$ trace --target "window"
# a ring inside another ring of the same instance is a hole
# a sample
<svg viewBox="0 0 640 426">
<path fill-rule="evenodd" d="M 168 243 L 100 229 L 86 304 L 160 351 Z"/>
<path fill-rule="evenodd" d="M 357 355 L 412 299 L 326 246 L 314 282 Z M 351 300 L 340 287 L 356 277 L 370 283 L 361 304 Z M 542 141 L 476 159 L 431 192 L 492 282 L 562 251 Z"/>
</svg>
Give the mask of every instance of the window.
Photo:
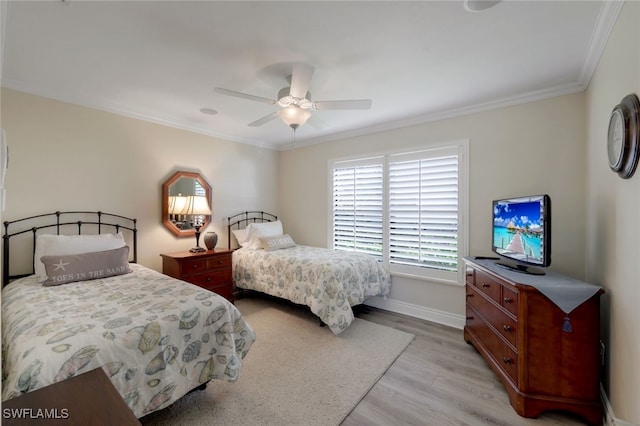
<svg viewBox="0 0 640 426">
<path fill-rule="evenodd" d="M 382 256 L 383 226 L 383 165 L 378 161 L 373 161 L 370 165 L 366 161 L 333 169 L 333 245 L 334 249 L 362 252 Z"/>
<path fill-rule="evenodd" d="M 462 225 L 463 212 L 466 205 L 466 168 L 461 160 L 468 144 L 461 142 L 455 144 L 417 151 L 387 154 L 369 158 L 334 161 L 330 164 L 332 206 L 331 211 L 331 245 L 334 249 L 362 252 L 378 256 L 387 264 L 393 274 L 424 278 L 447 282 L 463 283 L 462 276 L 459 266 L 466 247 L 466 234 Z"/>
</svg>

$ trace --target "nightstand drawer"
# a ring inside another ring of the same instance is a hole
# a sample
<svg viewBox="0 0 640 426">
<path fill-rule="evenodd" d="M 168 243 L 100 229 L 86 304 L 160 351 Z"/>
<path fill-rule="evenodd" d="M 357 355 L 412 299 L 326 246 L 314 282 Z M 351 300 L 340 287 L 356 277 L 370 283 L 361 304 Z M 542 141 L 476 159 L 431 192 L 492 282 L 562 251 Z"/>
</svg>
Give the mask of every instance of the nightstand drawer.
<svg viewBox="0 0 640 426">
<path fill-rule="evenodd" d="M 194 275 L 186 277 L 185 276 L 185 280 L 197 285 L 205 288 L 209 288 L 212 286 L 218 286 L 222 284 L 230 284 L 232 281 L 232 275 L 231 270 L 227 268 L 228 269 L 222 269 L 217 271 L 213 271 L 202 274 Z"/>
<path fill-rule="evenodd" d="M 207 259 L 196 259 L 194 260 L 190 260 L 182 262 L 182 272 L 184 277 L 189 276 L 193 274 L 198 274 L 202 272 L 207 271 Z"/>
<path fill-rule="evenodd" d="M 232 260 L 230 255 L 226 255 L 222 256 L 217 256 L 207 259 L 207 268 L 208 270 L 224 268 L 231 268 Z"/>
<path fill-rule="evenodd" d="M 208 271 L 216 269 L 222 269 L 231 267 L 231 256 L 216 256 L 211 258 L 205 259 L 190 260 L 183 263 L 183 273 L 185 276 L 188 275 L 200 273 L 204 271 Z"/>
<path fill-rule="evenodd" d="M 202 285 L 202 287 L 219 295 L 223 297 L 232 302 L 233 302 L 234 298 L 233 291 L 233 285 L 229 283 L 213 285 L 209 286 L 210 285 Z"/>
</svg>

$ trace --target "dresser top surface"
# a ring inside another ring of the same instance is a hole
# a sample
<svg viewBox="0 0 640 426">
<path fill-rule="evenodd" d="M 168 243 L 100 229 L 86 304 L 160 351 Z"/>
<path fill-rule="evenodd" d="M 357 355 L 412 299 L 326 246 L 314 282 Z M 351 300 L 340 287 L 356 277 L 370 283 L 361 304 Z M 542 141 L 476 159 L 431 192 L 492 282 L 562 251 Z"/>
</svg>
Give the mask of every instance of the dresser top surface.
<svg viewBox="0 0 640 426">
<path fill-rule="evenodd" d="M 219 249 L 214 250 L 210 250 L 203 252 L 196 252 L 184 251 L 169 253 L 163 253 L 159 255 L 164 258 L 183 259 L 194 259 L 211 256 L 218 255 L 230 254 L 234 250 Z"/>
<path fill-rule="evenodd" d="M 535 288 L 543 294 L 567 314 L 595 295 L 603 292 L 602 287 L 582 281 L 551 271 L 546 271 L 545 275 L 532 275 L 508 269 L 500 266 L 496 264 L 496 259 L 484 258 L 469 256 L 464 258 L 466 262 L 481 269 L 489 272 L 505 280 L 513 282 L 518 284 L 527 285 Z"/>
</svg>

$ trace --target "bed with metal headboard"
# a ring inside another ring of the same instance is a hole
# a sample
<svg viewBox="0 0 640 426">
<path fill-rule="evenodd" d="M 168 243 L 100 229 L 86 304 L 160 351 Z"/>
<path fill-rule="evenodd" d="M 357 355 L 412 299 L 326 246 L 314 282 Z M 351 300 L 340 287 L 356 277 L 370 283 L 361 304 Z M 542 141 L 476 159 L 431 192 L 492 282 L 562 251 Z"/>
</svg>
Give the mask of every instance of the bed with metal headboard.
<svg viewBox="0 0 640 426">
<path fill-rule="evenodd" d="M 277 221 L 277 216 L 263 211 L 245 211 L 229 217 L 227 219 L 227 223 L 228 249 L 231 249 L 232 245 L 232 234 L 234 230 L 239 230 L 246 229 L 249 224 L 254 223 L 260 223 Z"/>
<path fill-rule="evenodd" d="M 236 307 L 226 299 L 212 292 L 137 264 L 137 220 L 124 216 L 100 212 L 57 212 L 4 222 L 3 250 L 2 329 L 3 365 L 2 401 L 101 367 L 134 414 L 140 417 L 168 406 L 193 389 L 200 388 L 213 379 L 235 381 L 239 376 L 243 360 L 255 339 L 255 334 Z M 15 269 L 32 273 L 13 273 L 8 270 L 15 265 Z"/>
<path fill-rule="evenodd" d="M 10 280 L 30 275 L 35 273 L 34 262 L 37 236 L 44 234 L 67 235 L 74 231 L 77 235 L 88 234 L 102 234 L 106 232 L 118 233 L 124 231 L 129 231 L 131 235 L 127 239 L 131 241 L 132 249 L 130 253 L 130 262 L 137 263 L 137 219 L 99 211 L 71 211 L 67 212 L 55 211 L 57 212 L 37 215 L 10 221 L 4 221 L 3 246 L 3 269 L 2 286 L 7 285 Z M 10 274 L 11 242 L 21 238 L 25 237 L 25 241 L 31 248 L 31 274 L 26 273 Z"/>
<path fill-rule="evenodd" d="M 234 285 L 240 289 L 256 291 L 288 300 L 297 304 L 308 306 L 314 314 L 337 335 L 345 330 L 354 319 L 353 306 L 360 304 L 367 298 L 380 295 L 386 296 L 390 289 L 390 276 L 379 259 L 368 254 L 342 251 L 296 244 L 290 235 L 286 234 L 282 224 L 275 215 L 263 212 L 244 212 L 228 218 L 229 249 L 232 247 L 232 234 L 237 241 L 240 248 L 232 253 L 232 264 Z"/>
</svg>

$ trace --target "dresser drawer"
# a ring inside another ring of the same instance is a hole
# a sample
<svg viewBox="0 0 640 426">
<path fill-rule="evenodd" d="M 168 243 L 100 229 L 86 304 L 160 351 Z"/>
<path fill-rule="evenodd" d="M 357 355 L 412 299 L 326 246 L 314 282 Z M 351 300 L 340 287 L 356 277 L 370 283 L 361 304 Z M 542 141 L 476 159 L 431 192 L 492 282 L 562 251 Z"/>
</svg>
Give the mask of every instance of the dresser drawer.
<svg viewBox="0 0 640 426">
<path fill-rule="evenodd" d="M 494 364 L 498 366 L 503 372 L 507 374 L 516 385 L 518 385 L 518 374 L 517 376 L 518 360 L 517 353 L 496 334 L 485 322 L 480 314 L 471 306 L 467 304 L 467 317 L 466 328 L 476 335 L 479 339 L 486 347 L 489 356 L 494 360 Z"/>
<path fill-rule="evenodd" d="M 485 294 L 498 303 L 500 303 L 501 299 L 501 289 L 502 285 L 499 283 L 489 275 L 481 271 L 477 270 L 475 272 L 475 278 L 474 282 L 476 287 Z"/>
<path fill-rule="evenodd" d="M 503 307 L 512 314 L 517 317 L 518 313 L 519 299 L 517 290 L 513 289 L 507 285 L 502 285 L 502 297 L 500 302 Z"/>
<path fill-rule="evenodd" d="M 485 297 L 481 295 L 478 291 L 471 286 L 467 286 L 467 303 L 474 308 L 477 312 L 495 331 L 501 335 L 515 348 L 517 348 L 517 322 L 508 315 L 507 313 L 496 307 Z"/>
</svg>

